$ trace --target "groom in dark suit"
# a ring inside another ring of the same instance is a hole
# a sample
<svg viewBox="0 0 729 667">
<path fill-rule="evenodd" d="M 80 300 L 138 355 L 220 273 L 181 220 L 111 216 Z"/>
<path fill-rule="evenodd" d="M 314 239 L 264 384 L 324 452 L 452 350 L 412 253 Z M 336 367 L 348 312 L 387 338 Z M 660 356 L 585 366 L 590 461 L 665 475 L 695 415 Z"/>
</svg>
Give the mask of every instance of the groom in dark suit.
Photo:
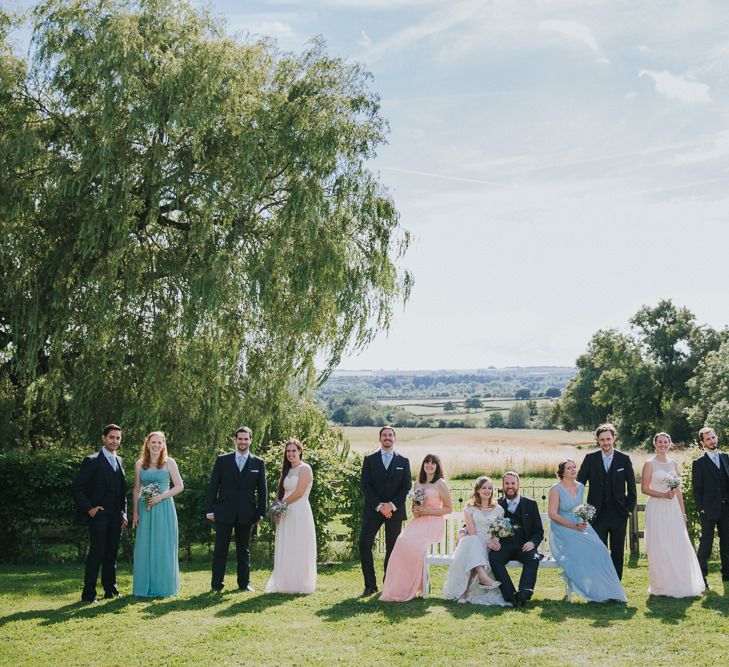
<svg viewBox="0 0 729 667">
<path fill-rule="evenodd" d="M 701 533 L 697 555 L 705 583 L 708 572 L 708 560 L 712 552 L 715 528 L 718 528 L 722 581 L 729 581 L 729 455 L 718 450 L 718 439 L 714 429 L 706 426 L 699 431 L 700 442 L 706 453 L 692 462 L 692 481 L 693 493 L 701 524 Z"/>
<path fill-rule="evenodd" d="M 116 454 L 121 442 L 122 430 L 115 424 L 109 424 L 103 428 L 102 439 L 103 447 L 96 453 L 84 458 L 80 469 L 70 486 L 77 508 L 73 523 L 89 526 L 90 546 L 86 561 L 82 602 L 96 603 L 96 584 L 100 568 L 104 598 L 113 598 L 119 595 L 116 583 L 116 563 L 121 533 L 128 523 L 126 514 L 127 504 L 126 494 L 127 485 L 121 459 Z"/>
<path fill-rule="evenodd" d="M 406 518 L 406 500 L 412 483 L 409 460 L 393 451 L 396 438 L 394 428 L 385 425 L 379 432 L 380 449 L 364 458 L 361 476 L 361 488 L 365 499 L 359 543 L 359 550 L 365 587 L 362 596 L 368 596 L 378 591 L 374 567 L 372 550 L 377 533 L 384 522 L 386 550 L 384 568 L 386 573 L 388 561 L 402 527 L 402 523 Z"/>
<path fill-rule="evenodd" d="M 264 461 L 250 453 L 253 432 L 247 427 L 241 427 L 235 433 L 236 451 L 218 456 L 215 462 L 205 500 L 206 518 L 215 523 L 216 535 L 212 566 L 211 587 L 213 591 L 222 591 L 230 542 L 235 530 L 238 590 L 253 591 L 250 581 L 250 539 L 253 528 L 260 523 L 267 510 L 267 490 Z"/>
<path fill-rule="evenodd" d="M 501 582 L 501 591 L 504 599 L 515 607 L 524 606 L 532 596 L 536 582 L 541 556 L 536 549 L 544 538 L 544 531 L 538 506 L 534 500 L 520 495 L 519 491 L 520 481 L 518 473 L 510 470 L 503 474 L 502 483 L 503 497 L 497 502 L 504 510 L 504 514 L 511 522 L 515 529 L 512 536 L 490 542 L 489 562 L 495 579 Z M 507 570 L 507 565 L 512 559 L 522 563 L 522 572 L 519 583 L 519 588 L 517 592 Z"/>
<path fill-rule="evenodd" d="M 588 486 L 587 502 L 596 508 L 596 515 L 590 523 L 604 544 L 609 547 L 612 561 L 618 576 L 622 580 L 625 542 L 629 514 L 635 510 L 637 497 L 635 476 L 631 460 L 627 455 L 615 449 L 616 429 L 612 424 L 603 424 L 597 428 L 595 434 L 600 450 L 585 456 L 578 472 L 577 481 Z"/>
</svg>

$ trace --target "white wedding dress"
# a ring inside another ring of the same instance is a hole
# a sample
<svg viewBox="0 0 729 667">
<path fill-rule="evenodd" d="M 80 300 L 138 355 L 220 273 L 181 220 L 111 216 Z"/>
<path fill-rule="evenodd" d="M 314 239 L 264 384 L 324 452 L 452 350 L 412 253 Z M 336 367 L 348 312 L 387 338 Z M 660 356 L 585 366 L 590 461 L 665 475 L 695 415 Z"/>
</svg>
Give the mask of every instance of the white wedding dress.
<svg viewBox="0 0 729 667">
<path fill-rule="evenodd" d="M 317 575 L 316 562 L 317 555 L 315 527 L 312 511 L 308 499 L 312 484 L 310 481 L 303 496 L 289 506 L 277 526 L 275 540 L 274 569 L 265 588 L 266 592 L 309 594 L 315 592 Z M 290 470 L 284 481 L 284 500 L 295 491 L 298 485 L 300 471 L 305 468 L 311 469 L 308 464 L 303 463 Z"/>
<path fill-rule="evenodd" d="M 645 541 L 648 560 L 649 594 L 679 598 L 698 596 L 704 591 L 705 587 L 699 564 L 691 543 L 678 499 L 672 498 L 649 497 L 646 505 L 645 516 Z M 677 474 L 676 462 L 669 460 L 663 463 L 653 458 L 649 460 L 651 467 L 650 489 L 664 493 L 668 491 L 666 479 L 669 474 Z"/>
<path fill-rule="evenodd" d="M 477 534 L 463 536 L 459 541 L 454 556 L 454 560 L 447 573 L 443 591 L 445 599 L 459 599 L 467 588 L 466 602 L 474 604 L 500 606 L 511 606 L 504 600 L 500 589 L 486 590 L 479 586 L 478 577 L 474 575 L 469 587 L 468 583 L 473 569 L 482 565 L 489 577 L 494 578 L 489 564 L 487 542 L 491 539 L 490 526 L 494 519 L 503 517 L 504 511 L 500 505 L 485 511 L 475 507 L 468 507 L 463 511 L 470 516 Z"/>
</svg>

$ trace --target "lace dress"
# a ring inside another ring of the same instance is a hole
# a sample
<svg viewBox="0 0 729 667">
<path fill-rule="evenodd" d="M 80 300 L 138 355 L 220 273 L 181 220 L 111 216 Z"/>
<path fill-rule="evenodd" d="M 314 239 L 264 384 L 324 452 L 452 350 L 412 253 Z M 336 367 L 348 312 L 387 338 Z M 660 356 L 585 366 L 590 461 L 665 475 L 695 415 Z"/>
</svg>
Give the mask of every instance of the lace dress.
<svg viewBox="0 0 729 667">
<path fill-rule="evenodd" d="M 504 599 L 500 589 L 484 590 L 478 583 L 478 577 L 472 572 L 476 567 L 483 566 L 488 576 L 493 578 L 493 574 L 489 563 L 487 542 L 491 540 L 490 527 L 493 520 L 504 516 L 504 511 L 502 507 L 498 506 L 484 511 L 475 507 L 466 508 L 465 513 L 468 513 L 473 523 L 477 534 L 463 536 L 459 541 L 454 556 L 454 560 L 447 573 L 443 591 L 445 599 L 459 599 L 467 588 L 466 601 L 473 604 L 500 606 L 511 606 Z"/>
</svg>

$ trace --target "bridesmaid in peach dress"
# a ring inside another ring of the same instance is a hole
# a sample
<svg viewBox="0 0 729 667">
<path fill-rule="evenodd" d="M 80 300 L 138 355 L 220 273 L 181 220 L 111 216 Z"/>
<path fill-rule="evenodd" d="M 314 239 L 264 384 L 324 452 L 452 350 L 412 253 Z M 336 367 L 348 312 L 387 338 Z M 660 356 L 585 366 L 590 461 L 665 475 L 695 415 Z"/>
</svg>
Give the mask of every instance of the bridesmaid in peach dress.
<svg viewBox="0 0 729 667">
<path fill-rule="evenodd" d="M 438 455 L 429 454 L 424 457 L 414 491 L 422 489 L 425 495 L 423 505 L 413 504 L 412 509 L 414 516 L 398 538 L 390 558 L 380 600 L 403 602 L 413 599 L 422 589 L 422 575 L 424 559 L 429 546 L 442 538 L 445 524 L 444 516 L 452 512 L 452 505 L 449 488 L 444 478 L 442 465 Z"/>
</svg>

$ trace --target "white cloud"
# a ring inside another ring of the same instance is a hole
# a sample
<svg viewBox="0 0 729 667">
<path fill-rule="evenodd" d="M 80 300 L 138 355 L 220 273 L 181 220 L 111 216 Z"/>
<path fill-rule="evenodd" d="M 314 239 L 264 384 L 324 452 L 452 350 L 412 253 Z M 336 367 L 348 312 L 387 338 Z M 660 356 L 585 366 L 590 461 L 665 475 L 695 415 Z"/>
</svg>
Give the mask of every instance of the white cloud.
<svg viewBox="0 0 729 667">
<path fill-rule="evenodd" d="M 360 30 L 360 37 L 357 43 L 359 47 L 364 48 L 370 48 L 373 43 L 371 39 L 364 30 Z"/>
<path fill-rule="evenodd" d="M 554 20 L 545 20 L 540 23 L 539 29 L 543 31 L 553 31 L 573 41 L 583 44 L 596 53 L 601 52 L 597 41 L 587 26 L 574 21 Z"/>
<path fill-rule="evenodd" d="M 700 82 L 688 80 L 684 77 L 675 75 L 666 70 L 659 72 L 652 70 L 640 70 L 639 77 L 646 76 L 654 80 L 656 91 L 668 98 L 674 100 L 689 104 L 698 103 L 705 103 L 711 101 L 708 85 Z"/>
<path fill-rule="evenodd" d="M 712 138 L 708 145 L 704 145 L 687 152 L 680 153 L 670 160 L 670 164 L 677 166 L 692 165 L 714 160 L 725 159 L 729 157 L 729 130 L 725 130 Z"/>
</svg>

